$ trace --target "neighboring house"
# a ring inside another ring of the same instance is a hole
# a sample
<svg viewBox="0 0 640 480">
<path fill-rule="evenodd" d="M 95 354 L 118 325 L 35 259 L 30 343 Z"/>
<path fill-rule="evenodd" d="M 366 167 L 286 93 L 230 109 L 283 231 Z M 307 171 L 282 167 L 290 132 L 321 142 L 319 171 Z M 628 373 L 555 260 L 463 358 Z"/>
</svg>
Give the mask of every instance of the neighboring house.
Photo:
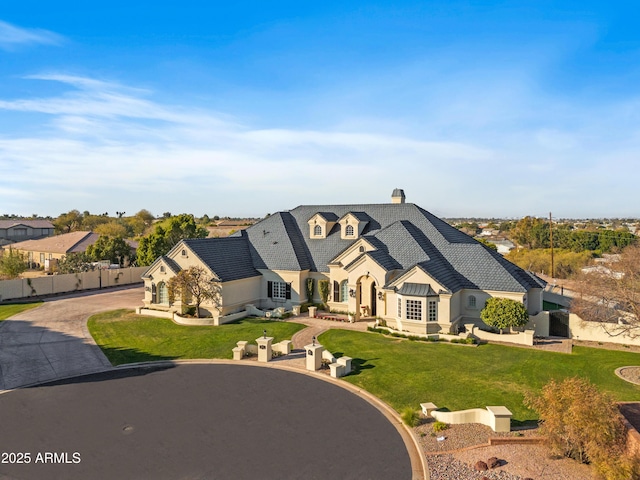
<svg viewBox="0 0 640 480">
<path fill-rule="evenodd" d="M 507 239 L 500 238 L 498 239 L 487 239 L 486 241 L 496 245 L 498 253 L 504 255 L 508 254 L 511 250 L 515 248 L 515 244 Z"/>
<path fill-rule="evenodd" d="M 27 261 L 32 268 L 44 268 L 48 266 L 51 260 L 59 261 L 67 254 L 85 252 L 88 246 L 96 242 L 100 236 L 99 234 L 87 231 L 77 231 L 36 240 L 29 240 L 12 244 L 9 247 L 13 250 L 24 254 Z M 133 249 L 137 248 L 137 242 L 133 242 L 126 240 Z"/>
<path fill-rule="evenodd" d="M 37 239 L 50 236 L 54 234 L 54 227 L 49 221 L 43 220 L 33 220 L 14 219 L 10 220 L 0 220 L 0 245 L 5 245 L 26 240 Z"/>
<path fill-rule="evenodd" d="M 447 333 L 468 322 L 481 323 L 480 314 L 486 300 L 491 297 L 505 297 L 524 302 L 530 314 L 535 315 L 542 310 L 543 281 L 502 258 L 499 254 L 414 204 L 405 203 L 404 191 L 396 189 L 389 204 L 300 206 L 290 211 L 279 212 L 228 238 L 182 240 L 168 254 L 157 259 L 144 274 L 146 308 L 164 311 L 181 311 L 180 299 L 170 305 L 167 286 L 168 280 L 182 269 L 192 266 L 203 266 L 220 285 L 221 295 L 219 306 L 203 303 L 201 307 L 223 324 L 225 315 L 242 311 L 248 303 L 264 309 L 282 306 L 288 308 L 306 302 L 305 283 L 309 277 L 316 282 L 314 302 L 320 302 L 317 280 L 328 280 L 330 284 L 329 308 L 338 312 L 354 312 L 357 316 L 378 317 L 400 330 L 423 333 Z"/>
</svg>

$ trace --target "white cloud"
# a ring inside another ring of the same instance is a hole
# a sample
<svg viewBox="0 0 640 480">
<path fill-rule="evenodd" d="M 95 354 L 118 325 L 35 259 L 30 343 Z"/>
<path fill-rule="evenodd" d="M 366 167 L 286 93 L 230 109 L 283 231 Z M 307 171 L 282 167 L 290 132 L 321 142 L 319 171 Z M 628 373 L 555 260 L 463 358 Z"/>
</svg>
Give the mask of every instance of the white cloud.
<svg viewBox="0 0 640 480">
<path fill-rule="evenodd" d="M 40 29 L 33 29 L 21 28 L 0 20 L 0 47 L 8 50 L 14 48 L 19 45 L 32 44 L 60 45 L 63 41 L 63 37 L 51 31 Z"/>
<path fill-rule="evenodd" d="M 311 129 L 255 128 L 212 111 L 164 104 L 154 100 L 153 92 L 106 81 L 69 75 L 49 74 L 29 77 L 36 80 L 61 82 L 74 88 L 61 95 L 36 99 L 0 100 L 0 109 L 30 113 L 44 133 L 0 138 L 0 169 L 5 173 L 0 178 L 0 206 L 16 212 L 55 214 L 74 208 L 102 211 L 147 208 L 156 213 L 164 211 L 240 215 L 258 215 L 307 203 L 387 202 L 393 187 L 405 188 L 409 199 L 441 215 L 506 215 L 543 214 L 551 210 L 562 216 L 574 216 L 577 208 L 586 205 L 598 215 L 595 195 L 589 194 L 602 185 L 606 188 L 617 185 L 616 196 L 631 189 L 628 178 L 613 173 L 607 165 L 633 163 L 633 148 L 640 140 L 627 143 L 622 149 L 603 140 L 598 150 L 584 143 L 588 133 L 617 126 L 620 115 L 607 116 L 591 115 L 592 120 L 567 129 L 558 124 L 524 126 L 516 125 L 486 138 L 466 126 L 456 136 L 466 140 L 433 139 L 427 134 L 390 134 L 380 129 Z M 590 166 L 581 171 L 577 166 L 583 156 L 590 156 Z M 566 115 L 580 116 L 580 108 L 575 108 Z M 28 191 L 30 195 L 14 196 L 13 191 Z M 606 208 L 617 207 L 609 201 Z"/>
</svg>

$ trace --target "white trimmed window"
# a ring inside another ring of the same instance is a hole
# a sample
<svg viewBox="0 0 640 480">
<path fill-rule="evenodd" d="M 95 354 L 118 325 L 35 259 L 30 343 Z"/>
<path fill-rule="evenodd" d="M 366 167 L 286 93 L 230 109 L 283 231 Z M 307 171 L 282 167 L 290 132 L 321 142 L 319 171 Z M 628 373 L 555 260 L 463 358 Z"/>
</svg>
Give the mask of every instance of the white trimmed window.
<svg viewBox="0 0 640 480">
<path fill-rule="evenodd" d="M 348 282 L 347 280 L 343 280 L 340 284 L 340 302 L 348 302 Z"/>
<path fill-rule="evenodd" d="M 429 299 L 428 304 L 428 321 L 433 322 L 437 321 L 437 302 Z"/>
<path fill-rule="evenodd" d="M 321 236 L 322 234 L 322 229 L 320 225 L 315 225 L 314 228 L 314 236 Z"/>
<path fill-rule="evenodd" d="M 353 236 L 354 234 L 354 227 L 351 225 L 347 225 L 345 229 L 345 235 L 348 236 Z"/>
<path fill-rule="evenodd" d="M 284 282 L 273 282 L 272 298 L 276 298 L 285 299 L 286 297 L 286 285 L 288 285 Z"/>
<path fill-rule="evenodd" d="M 411 320 L 418 320 L 418 321 L 422 320 L 422 300 L 406 300 L 405 309 L 405 315 L 406 319 Z"/>
<path fill-rule="evenodd" d="M 164 282 L 160 282 L 157 286 L 157 303 L 162 304 L 168 304 L 169 302 L 168 291 L 167 286 Z"/>
<path fill-rule="evenodd" d="M 402 317 L 402 299 L 400 298 L 398 298 L 397 313 L 397 317 L 400 318 Z"/>
</svg>

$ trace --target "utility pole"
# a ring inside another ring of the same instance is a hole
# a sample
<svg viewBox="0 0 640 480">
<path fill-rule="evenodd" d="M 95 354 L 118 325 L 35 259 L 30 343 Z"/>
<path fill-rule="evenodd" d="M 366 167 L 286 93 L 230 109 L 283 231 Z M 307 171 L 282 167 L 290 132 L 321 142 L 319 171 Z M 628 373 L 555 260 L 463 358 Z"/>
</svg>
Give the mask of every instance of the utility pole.
<svg viewBox="0 0 640 480">
<path fill-rule="evenodd" d="M 552 218 L 552 214 L 550 211 L 549 216 L 550 240 L 551 254 L 551 275 L 552 279 L 555 277 L 554 272 L 554 261 L 553 240 L 553 229 Z"/>
</svg>

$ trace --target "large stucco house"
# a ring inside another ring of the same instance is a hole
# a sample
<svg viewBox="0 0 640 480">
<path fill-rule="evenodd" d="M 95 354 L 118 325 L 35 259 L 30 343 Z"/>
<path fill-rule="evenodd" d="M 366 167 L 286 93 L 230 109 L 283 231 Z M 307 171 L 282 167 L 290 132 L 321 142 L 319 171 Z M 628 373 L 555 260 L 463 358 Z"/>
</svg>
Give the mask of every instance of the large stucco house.
<svg viewBox="0 0 640 480">
<path fill-rule="evenodd" d="M 523 302 L 532 316 L 542 310 L 543 281 L 507 261 L 500 255 L 415 204 L 405 203 L 404 191 L 395 189 L 390 204 L 373 204 L 300 206 L 288 211 L 279 212 L 228 238 L 191 239 L 181 241 L 168 254 L 157 259 L 144 274 L 146 308 L 163 311 L 179 311 L 180 303 L 169 305 L 167 281 L 180 270 L 193 266 L 203 266 L 220 285 L 221 297 L 218 308 L 203 303 L 203 308 L 220 323 L 244 310 L 247 303 L 265 309 L 283 306 L 288 309 L 307 301 L 305 286 L 307 278 L 330 281 L 329 307 L 334 311 L 356 313 L 358 317 L 378 317 L 400 330 L 419 333 L 447 333 L 466 323 L 481 323 L 480 314 L 486 300 L 491 297 L 504 297 Z M 317 287 L 314 301 L 321 301 Z"/>
</svg>

